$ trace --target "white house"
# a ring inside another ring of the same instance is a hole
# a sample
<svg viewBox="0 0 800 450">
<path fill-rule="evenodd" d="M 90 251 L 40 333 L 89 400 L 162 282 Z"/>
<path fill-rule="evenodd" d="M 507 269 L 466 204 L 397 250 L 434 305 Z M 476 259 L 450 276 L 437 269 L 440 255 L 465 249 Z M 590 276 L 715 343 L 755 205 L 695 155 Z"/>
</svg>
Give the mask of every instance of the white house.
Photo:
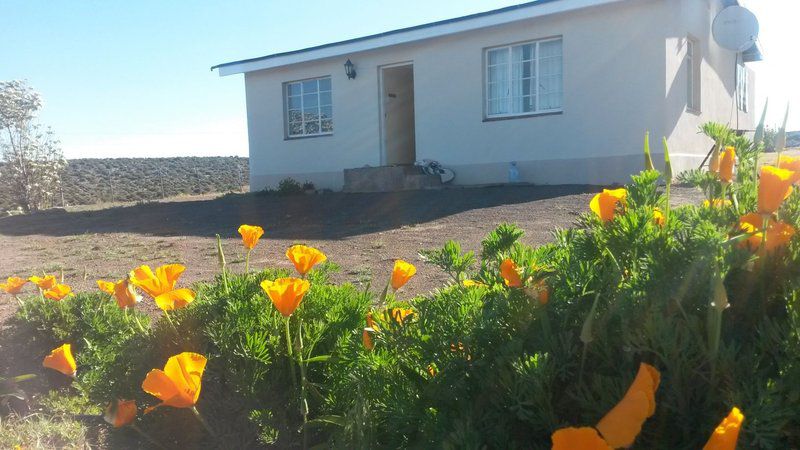
<svg viewBox="0 0 800 450">
<path fill-rule="evenodd" d="M 457 172 L 454 183 L 467 185 L 508 182 L 510 162 L 516 162 L 520 181 L 541 184 L 604 184 L 627 181 L 630 174 L 642 170 L 642 141 L 646 129 L 651 132 L 655 159 L 659 162 L 661 135 L 668 139 L 675 172 L 699 166 L 711 143 L 697 132 L 699 125 L 711 119 L 743 129 L 753 128 L 753 74 L 743 63 L 760 60 L 760 50 L 755 46 L 738 55 L 717 45 L 710 32 L 716 13 L 737 0 L 539 0 L 533 2 L 444 21 L 289 52 L 215 65 L 221 76 L 243 73 L 245 78 L 250 155 L 250 184 L 252 191 L 275 185 L 286 176 L 338 191 L 344 184 L 343 169 L 412 164 L 415 160 L 432 159 Z M 344 64 L 350 60 L 356 73 L 347 75 Z"/>
</svg>

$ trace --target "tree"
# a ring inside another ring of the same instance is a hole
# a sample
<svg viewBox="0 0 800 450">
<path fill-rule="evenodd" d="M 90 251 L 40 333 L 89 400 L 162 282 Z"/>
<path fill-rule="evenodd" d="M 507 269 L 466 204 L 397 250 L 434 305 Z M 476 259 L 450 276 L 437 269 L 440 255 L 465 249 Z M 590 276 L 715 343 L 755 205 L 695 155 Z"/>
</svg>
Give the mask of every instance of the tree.
<svg viewBox="0 0 800 450">
<path fill-rule="evenodd" d="M 61 175 L 67 164 L 60 149 L 60 144 L 49 127 L 43 128 L 36 120 L 42 105 L 41 96 L 23 81 L 14 80 L 0 83 L 0 156 L 2 163 L 0 170 L 0 181 L 8 191 L 14 202 L 26 212 L 33 211 L 53 205 L 53 200 L 61 185 Z"/>
</svg>

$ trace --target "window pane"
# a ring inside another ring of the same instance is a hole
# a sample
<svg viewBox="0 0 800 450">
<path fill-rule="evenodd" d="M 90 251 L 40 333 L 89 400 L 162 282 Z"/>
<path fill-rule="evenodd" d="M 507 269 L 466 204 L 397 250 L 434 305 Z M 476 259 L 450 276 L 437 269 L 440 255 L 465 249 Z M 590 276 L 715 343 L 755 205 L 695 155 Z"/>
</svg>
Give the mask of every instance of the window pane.
<svg viewBox="0 0 800 450">
<path fill-rule="evenodd" d="M 303 87 L 303 94 L 316 93 L 318 89 L 317 88 L 317 80 L 308 80 L 310 81 L 305 81 L 302 83 Z"/>
<path fill-rule="evenodd" d="M 491 66 L 489 69 L 489 83 L 496 83 L 503 80 L 507 77 L 507 65 L 502 65 L 500 66 Z"/>
<path fill-rule="evenodd" d="M 320 105 L 331 105 L 332 103 L 332 96 L 331 92 L 321 92 L 319 96 L 319 101 Z"/>
<path fill-rule="evenodd" d="M 489 65 L 506 64 L 508 63 L 508 51 L 507 47 L 502 49 L 491 50 L 488 52 L 489 60 Z"/>
<path fill-rule="evenodd" d="M 297 109 L 301 108 L 301 97 L 299 96 L 290 96 L 292 97 L 288 97 L 288 108 L 291 109 Z"/>
<path fill-rule="evenodd" d="M 332 120 L 322 120 L 321 125 L 322 132 L 329 133 L 329 132 L 333 132 L 333 124 Z"/>
<path fill-rule="evenodd" d="M 289 135 L 292 136 L 302 135 L 304 131 L 303 124 L 299 122 L 293 122 L 289 124 Z"/>
<path fill-rule="evenodd" d="M 312 108 L 307 108 L 303 110 L 303 120 L 307 122 L 308 121 L 315 121 L 319 120 L 319 113 L 318 109 L 316 107 Z"/>
<path fill-rule="evenodd" d="M 306 122 L 305 125 L 305 133 L 306 135 L 313 134 L 318 134 L 320 129 L 319 123 L 318 121 L 315 121 L 311 122 Z"/>
<path fill-rule="evenodd" d="M 296 95 L 300 95 L 301 93 L 301 87 L 299 83 L 291 83 L 287 85 L 287 93 L 289 96 Z"/>
<path fill-rule="evenodd" d="M 329 78 L 323 78 L 319 80 L 319 90 L 322 91 L 330 91 L 331 89 L 331 79 Z"/>
<path fill-rule="evenodd" d="M 288 121 L 291 122 L 298 122 L 302 121 L 302 114 L 300 110 L 289 110 L 288 113 Z"/>
<path fill-rule="evenodd" d="M 547 58 L 543 58 L 539 60 L 539 73 L 541 76 L 552 75 L 560 75 L 562 72 L 562 57 L 549 57 Z"/>
<path fill-rule="evenodd" d="M 508 113 L 507 106 L 507 102 L 505 98 L 501 100 L 490 100 L 488 110 L 489 108 L 488 114 L 491 115 L 505 114 Z"/>
<path fill-rule="evenodd" d="M 562 56 L 562 40 L 555 40 L 553 41 L 540 42 L 539 47 L 540 52 L 539 57 L 542 58 L 554 56 Z"/>
<path fill-rule="evenodd" d="M 318 105 L 318 100 L 319 98 L 317 94 L 307 94 L 303 96 L 303 107 L 306 108 L 312 108 L 310 107 L 316 108 Z"/>
<path fill-rule="evenodd" d="M 326 119 L 328 119 L 332 118 L 332 106 L 324 106 L 320 108 L 320 110 L 321 118 Z"/>
</svg>

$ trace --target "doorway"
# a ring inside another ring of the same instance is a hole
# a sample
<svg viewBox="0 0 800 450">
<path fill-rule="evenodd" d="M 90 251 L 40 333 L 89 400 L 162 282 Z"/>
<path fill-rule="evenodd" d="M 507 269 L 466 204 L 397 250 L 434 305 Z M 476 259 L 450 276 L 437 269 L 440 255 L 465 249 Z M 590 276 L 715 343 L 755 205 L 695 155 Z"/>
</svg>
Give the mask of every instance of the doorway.
<svg viewBox="0 0 800 450">
<path fill-rule="evenodd" d="M 405 64 L 388 66 L 380 68 L 381 80 L 382 144 L 382 165 L 412 165 L 416 159 L 415 135 L 414 96 L 414 76 L 412 63 Z"/>
</svg>

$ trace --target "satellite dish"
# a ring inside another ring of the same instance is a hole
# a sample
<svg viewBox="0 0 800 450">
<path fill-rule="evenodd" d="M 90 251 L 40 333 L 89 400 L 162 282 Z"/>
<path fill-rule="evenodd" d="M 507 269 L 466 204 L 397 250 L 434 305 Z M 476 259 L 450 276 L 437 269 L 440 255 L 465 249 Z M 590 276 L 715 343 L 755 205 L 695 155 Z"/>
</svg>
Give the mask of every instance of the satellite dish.
<svg viewBox="0 0 800 450">
<path fill-rule="evenodd" d="M 715 40 L 721 47 L 737 52 L 742 52 L 748 49 L 754 45 L 759 33 L 759 25 L 756 16 L 749 10 L 741 6 L 729 6 L 721 11 L 716 17 L 713 22 L 712 29 L 712 33 Z"/>
</svg>

